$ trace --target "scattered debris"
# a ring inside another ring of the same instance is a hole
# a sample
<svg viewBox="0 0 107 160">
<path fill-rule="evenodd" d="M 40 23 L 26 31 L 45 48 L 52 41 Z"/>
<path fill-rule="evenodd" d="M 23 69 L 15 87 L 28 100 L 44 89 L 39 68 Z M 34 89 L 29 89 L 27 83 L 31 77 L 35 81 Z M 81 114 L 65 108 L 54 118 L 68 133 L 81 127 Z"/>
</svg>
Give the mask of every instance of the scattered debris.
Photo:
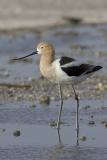
<svg viewBox="0 0 107 160">
<path fill-rule="evenodd" d="M 4 132 L 7 130 L 4 128 L 1 130 Z"/>
<path fill-rule="evenodd" d="M 0 132 L 5 132 L 7 130 L 5 128 L 1 129 L 3 128 L 0 128 Z"/>
<path fill-rule="evenodd" d="M 95 125 L 95 121 L 90 121 L 89 120 L 88 125 Z"/>
<path fill-rule="evenodd" d="M 105 123 L 104 124 L 105 128 L 107 128 L 107 122 Z"/>
<path fill-rule="evenodd" d="M 81 136 L 80 139 L 82 141 L 86 141 L 87 139 L 87 137 L 85 136 Z"/>
<path fill-rule="evenodd" d="M 101 120 L 101 124 L 103 124 L 107 123 L 107 122 L 103 120 L 102 122 Z"/>
<path fill-rule="evenodd" d="M 106 129 L 107 127 L 107 121 L 101 121 L 101 125 L 102 123 Z"/>
<path fill-rule="evenodd" d="M 86 110 L 91 108 L 91 106 L 89 105 L 87 105 L 82 108 Z"/>
<path fill-rule="evenodd" d="M 0 78 L 6 78 L 10 76 L 9 71 L 3 68 L 4 69 L 0 69 Z"/>
<path fill-rule="evenodd" d="M 49 96 L 45 96 L 43 95 L 39 97 L 39 103 L 42 104 L 49 105 L 50 103 L 50 97 Z"/>
<path fill-rule="evenodd" d="M 34 104 L 30 105 L 31 108 L 35 108 L 36 106 L 36 104 Z"/>
<path fill-rule="evenodd" d="M 76 24 L 75 25 L 82 23 L 82 19 L 77 17 L 75 17 L 63 16 L 62 18 L 72 24 Z"/>
<path fill-rule="evenodd" d="M 93 115 L 90 116 L 93 120 L 94 116 Z"/>
<path fill-rule="evenodd" d="M 48 124 L 52 127 L 56 127 L 57 125 L 57 121 L 55 120 L 56 121 L 52 121 Z M 61 125 L 65 124 L 65 122 L 61 121 L 60 124 Z"/>
<path fill-rule="evenodd" d="M 95 88 L 101 91 L 105 90 L 104 89 L 104 86 L 100 81 L 96 86 Z"/>
<path fill-rule="evenodd" d="M 56 127 L 57 126 L 57 122 L 56 121 L 52 121 L 48 124 L 52 127 Z"/>
<path fill-rule="evenodd" d="M 15 137 L 19 137 L 21 134 L 20 130 L 17 130 L 13 132 L 13 134 Z"/>
</svg>

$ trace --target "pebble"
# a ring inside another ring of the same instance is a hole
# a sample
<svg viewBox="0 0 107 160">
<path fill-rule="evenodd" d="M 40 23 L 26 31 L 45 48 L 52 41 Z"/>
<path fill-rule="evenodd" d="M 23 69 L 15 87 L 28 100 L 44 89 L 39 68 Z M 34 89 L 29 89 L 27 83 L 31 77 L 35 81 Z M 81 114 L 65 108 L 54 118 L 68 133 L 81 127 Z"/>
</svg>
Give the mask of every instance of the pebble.
<svg viewBox="0 0 107 160">
<path fill-rule="evenodd" d="M 107 128 L 107 122 L 104 124 L 105 128 Z"/>
<path fill-rule="evenodd" d="M 57 121 L 52 121 L 48 124 L 52 127 L 58 126 L 57 125 Z M 66 123 L 62 121 L 61 120 L 60 125 L 64 125 Z"/>
<path fill-rule="evenodd" d="M 87 139 L 87 137 L 85 136 L 81 136 L 80 139 L 82 141 L 86 141 Z"/>
<path fill-rule="evenodd" d="M 35 108 L 36 106 L 37 105 L 33 104 L 29 106 L 32 108 Z"/>
<path fill-rule="evenodd" d="M 103 120 L 102 122 L 101 120 L 101 124 L 106 124 L 107 122 Z"/>
<path fill-rule="evenodd" d="M 50 104 L 50 100 L 49 96 L 43 96 L 43 95 L 39 97 L 39 103 L 42 104 L 49 105 Z"/>
<path fill-rule="evenodd" d="M 5 128 L 1 129 L 3 128 L 0 128 L 0 132 L 5 132 L 7 130 Z"/>
<path fill-rule="evenodd" d="M 35 81 L 35 77 L 28 77 L 28 82 L 32 82 Z"/>
<path fill-rule="evenodd" d="M 15 137 L 19 137 L 21 134 L 20 130 L 17 130 L 13 132 L 13 134 Z"/>
<path fill-rule="evenodd" d="M 1 130 L 4 132 L 7 130 L 4 128 Z"/>
<path fill-rule="evenodd" d="M 90 116 L 93 120 L 94 116 L 93 115 Z"/>
<path fill-rule="evenodd" d="M 86 110 L 92 107 L 89 105 L 87 105 L 82 108 Z"/>
<path fill-rule="evenodd" d="M 49 126 L 54 127 L 58 126 L 57 125 L 57 122 L 55 121 L 51 121 L 49 124 Z"/>
<path fill-rule="evenodd" d="M 95 121 L 90 121 L 89 120 L 88 125 L 94 125 L 95 123 Z"/>
<path fill-rule="evenodd" d="M 104 85 L 100 82 L 96 85 L 96 89 L 100 90 L 101 91 L 105 90 L 104 89 Z"/>
<path fill-rule="evenodd" d="M 9 77 L 10 75 L 8 70 L 4 70 L 6 71 L 0 72 L 0 77 L 5 78 Z"/>
</svg>

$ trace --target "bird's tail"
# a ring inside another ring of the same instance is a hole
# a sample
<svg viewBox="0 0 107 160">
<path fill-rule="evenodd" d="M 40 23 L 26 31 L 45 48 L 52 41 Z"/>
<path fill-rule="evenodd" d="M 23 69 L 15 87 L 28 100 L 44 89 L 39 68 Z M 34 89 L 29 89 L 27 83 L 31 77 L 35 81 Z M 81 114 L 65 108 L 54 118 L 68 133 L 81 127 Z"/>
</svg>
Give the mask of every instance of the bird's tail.
<svg viewBox="0 0 107 160">
<path fill-rule="evenodd" d="M 103 68 L 102 66 L 92 66 L 90 70 L 86 72 L 87 74 L 95 72 Z"/>
<path fill-rule="evenodd" d="M 93 72 L 97 71 L 103 68 L 102 66 L 96 66 L 92 69 L 92 73 Z"/>
</svg>

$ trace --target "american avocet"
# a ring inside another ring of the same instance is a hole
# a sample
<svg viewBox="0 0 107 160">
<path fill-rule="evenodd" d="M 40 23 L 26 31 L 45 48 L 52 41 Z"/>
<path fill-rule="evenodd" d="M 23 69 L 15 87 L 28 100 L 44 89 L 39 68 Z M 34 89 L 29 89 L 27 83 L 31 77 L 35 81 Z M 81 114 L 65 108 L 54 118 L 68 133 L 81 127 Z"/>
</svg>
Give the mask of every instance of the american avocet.
<svg viewBox="0 0 107 160">
<path fill-rule="evenodd" d="M 75 95 L 75 99 L 77 102 L 76 119 L 77 139 L 78 138 L 79 132 L 79 119 L 78 115 L 79 107 L 79 98 L 75 90 L 74 86 L 79 83 L 83 81 L 89 77 L 95 72 L 101 69 L 103 67 L 101 66 L 95 66 L 90 64 L 84 63 L 79 62 L 72 58 L 68 57 L 61 57 L 57 59 L 55 59 L 55 50 L 52 44 L 45 42 L 38 43 L 36 51 L 26 56 L 19 58 L 13 60 L 19 60 L 36 54 L 40 54 L 41 55 L 40 64 L 40 70 L 43 76 L 52 81 L 53 81 L 59 85 L 59 90 L 61 103 L 60 106 L 58 118 L 57 125 L 58 131 L 60 127 L 60 121 L 62 109 L 63 104 L 63 100 L 61 88 L 61 84 L 64 83 L 71 84 Z"/>
</svg>

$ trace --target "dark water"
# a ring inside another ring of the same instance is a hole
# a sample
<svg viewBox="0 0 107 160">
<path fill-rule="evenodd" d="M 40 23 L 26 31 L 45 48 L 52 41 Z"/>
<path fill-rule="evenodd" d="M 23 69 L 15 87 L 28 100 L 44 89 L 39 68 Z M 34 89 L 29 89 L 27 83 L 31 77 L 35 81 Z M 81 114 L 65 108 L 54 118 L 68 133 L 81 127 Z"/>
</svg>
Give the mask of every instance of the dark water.
<svg viewBox="0 0 107 160">
<path fill-rule="evenodd" d="M 43 106 L 35 102 L 26 102 L 8 103 L 0 104 L 0 160 L 64 160 L 91 160 L 107 160 L 107 129 L 101 121 L 107 121 L 107 103 L 106 99 L 98 100 L 85 100 L 81 101 L 80 116 L 80 136 L 86 136 L 86 141 L 79 141 L 80 144 L 77 148 L 76 143 L 75 116 L 75 102 L 68 100 L 64 102 L 64 106 L 62 118 L 63 123 L 61 127 L 60 133 L 60 137 L 58 135 L 56 128 L 51 127 L 49 124 L 53 121 L 57 120 L 58 110 L 59 107 L 58 102 L 53 102 L 48 106 Z M 39 71 L 38 62 L 39 57 L 32 57 L 32 62 L 22 62 L 10 63 L 9 61 L 12 57 L 25 55 L 34 50 L 37 43 L 44 40 L 52 42 L 56 46 L 57 56 L 64 55 L 74 57 L 79 59 L 91 61 L 93 63 L 98 63 L 99 65 L 103 65 L 105 69 L 101 72 L 102 76 L 106 73 L 107 63 L 107 24 L 102 24 L 100 25 L 87 25 L 69 26 L 53 28 L 46 30 L 42 32 L 26 32 L 6 34 L 1 33 L 0 38 L 0 82 L 17 82 L 25 80 L 29 80 L 29 78 L 36 78 L 40 75 Z M 15 137 L 13 134 L 15 130 L 20 130 L 21 134 L 19 137 Z M 95 125 L 89 126 L 88 124 L 90 120 L 95 120 Z M 36 103 L 36 108 L 32 107 L 32 103 Z M 87 109 L 83 107 L 87 105 L 92 106 Z M 59 137 L 62 142 L 59 143 Z"/>
</svg>

